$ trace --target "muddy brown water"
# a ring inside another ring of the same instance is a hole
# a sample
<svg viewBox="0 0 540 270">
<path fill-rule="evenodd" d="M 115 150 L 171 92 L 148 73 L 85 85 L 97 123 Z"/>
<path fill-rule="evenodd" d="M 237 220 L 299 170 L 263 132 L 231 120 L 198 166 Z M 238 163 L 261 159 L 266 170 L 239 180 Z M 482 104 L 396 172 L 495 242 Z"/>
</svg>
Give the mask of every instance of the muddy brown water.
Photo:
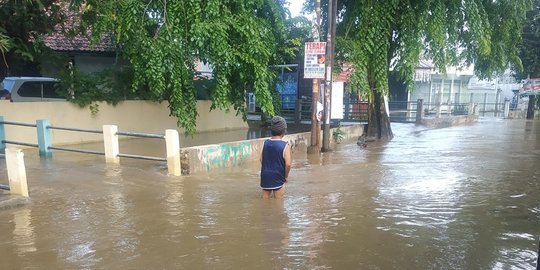
<svg viewBox="0 0 540 270">
<path fill-rule="evenodd" d="M 254 162 L 237 168 L 212 173 L 178 177 L 166 176 L 166 165 L 156 162 L 122 159 L 121 165 L 106 165 L 100 156 L 58 152 L 49 160 L 41 160 L 30 150 L 25 155 L 31 196 L 30 204 L 0 211 L 0 269 L 535 269 L 538 246 L 540 211 L 539 179 L 540 174 L 540 121 L 482 119 L 478 124 L 440 129 L 428 129 L 408 124 L 394 124 L 395 139 L 387 143 L 369 143 L 364 149 L 351 142 L 341 144 L 332 152 L 317 157 L 296 153 L 285 200 L 261 200 L 258 185 L 258 164 Z M 156 153 L 155 144 L 131 143 Z M 1 164 L 0 175 L 5 178 L 5 165 Z"/>
</svg>

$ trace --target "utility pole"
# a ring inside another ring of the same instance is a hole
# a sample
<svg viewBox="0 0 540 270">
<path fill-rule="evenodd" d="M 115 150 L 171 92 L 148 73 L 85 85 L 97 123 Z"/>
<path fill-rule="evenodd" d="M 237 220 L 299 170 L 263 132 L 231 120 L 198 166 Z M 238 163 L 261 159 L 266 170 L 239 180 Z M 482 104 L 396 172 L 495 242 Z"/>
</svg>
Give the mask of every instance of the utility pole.
<svg viewBox="0 0 540 270">
<path fill-rule="evenodd" d="M 319 153 L 321 149 L 320 142 L 320 131 L 321 133 L 320 121 L 317 116 L 320 91 L 320 84 L 319 79 L 313 79 L 312 92 L 312 101 L 311 136 L 311 144 L 308 149 L 308 153 Z M 315 9 L 316 13 L 316 20 L 313 33 L 314 38 L 314 42 L 320 42 L 320 17 L 321 15 L 320 0 L 316 0 L 316 5 Z"/>
<path fill-rule="evenodd" d="M 332 70 L 334 59 L 334 47 L 336 23 L 336 18 L 337 0 L 329 0 L 328 7 L 328 25 L 327 38 L 326 63 L 326 78 L 325 82 L 324 103 L 324 123 L 323 144 L 322 151 L 329 151 L 330 149 L 329 143 L 330 139 L 330 114 L 331 104 L 332 82 L 333 81 Z"/>
</svg>

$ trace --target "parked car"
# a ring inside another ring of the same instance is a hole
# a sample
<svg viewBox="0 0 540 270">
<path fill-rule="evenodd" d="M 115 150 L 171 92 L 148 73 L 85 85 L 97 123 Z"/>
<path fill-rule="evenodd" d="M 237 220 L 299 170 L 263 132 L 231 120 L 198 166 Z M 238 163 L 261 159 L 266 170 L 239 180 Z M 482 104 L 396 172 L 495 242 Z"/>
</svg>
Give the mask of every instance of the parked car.
<svg viewBox="0 0 540 270">
<path fill-rule="evenodd" d="M 67 100 L 55 91 L 58 89 L 59 83 L 58 79 L 46 77 L 7 77 L 2 81 L 3 89 L 0 93 L 0 99 L 8 99 L 14 102 L 25 102 L 48 101 L 63 101 Z"/>
</svg>

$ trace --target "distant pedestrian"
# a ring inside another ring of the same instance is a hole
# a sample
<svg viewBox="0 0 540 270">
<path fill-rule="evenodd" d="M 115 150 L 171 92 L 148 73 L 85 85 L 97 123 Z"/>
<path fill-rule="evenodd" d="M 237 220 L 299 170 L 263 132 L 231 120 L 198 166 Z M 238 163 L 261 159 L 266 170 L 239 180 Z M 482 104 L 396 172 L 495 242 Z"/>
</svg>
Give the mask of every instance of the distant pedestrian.
<svg viewBox="0 0 540 270">
<path fill-rule="evenodd" d="M 4 89 L 0 90 L 0 100 L 5 99 L 10 99 L 10 92 L 8 90 Z"/>
<path fill-rule="evenodd" d="M 260 184 L 263 191 L 262 198 L 268 198 L 273 197 L 278 198 L 282 198 L 285 192 L 285 184 L 288 180 L 288 177 L 292 162 L 291 148 L 287 141 L 284 141 L 283 138 L 287 130 L 287 125 L 285 119 L 279 116 L 275 116 L 271 119 L 270 128 L 272 137 L 266 140 L 263 145 L 261 160 L 261 172 L 260 176 L 261 180 Z"/>
</svg>

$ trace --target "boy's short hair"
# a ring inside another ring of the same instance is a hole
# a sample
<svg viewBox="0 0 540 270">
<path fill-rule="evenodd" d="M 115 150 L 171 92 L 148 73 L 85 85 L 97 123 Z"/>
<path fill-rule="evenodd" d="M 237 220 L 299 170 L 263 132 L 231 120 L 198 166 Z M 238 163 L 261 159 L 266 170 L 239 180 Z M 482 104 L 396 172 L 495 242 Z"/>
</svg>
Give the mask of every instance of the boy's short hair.
<svg viewBox="0 0 540 270">
<path fill-rule="evenodd" d="M 287 129 L 287 124 L 284 118 L 280 116 L 275 116 L 271 119 L 270 124 L 270 129 L 272 136 L 278 136 L 285 135 L 285 133 Z"/>
</svg>

